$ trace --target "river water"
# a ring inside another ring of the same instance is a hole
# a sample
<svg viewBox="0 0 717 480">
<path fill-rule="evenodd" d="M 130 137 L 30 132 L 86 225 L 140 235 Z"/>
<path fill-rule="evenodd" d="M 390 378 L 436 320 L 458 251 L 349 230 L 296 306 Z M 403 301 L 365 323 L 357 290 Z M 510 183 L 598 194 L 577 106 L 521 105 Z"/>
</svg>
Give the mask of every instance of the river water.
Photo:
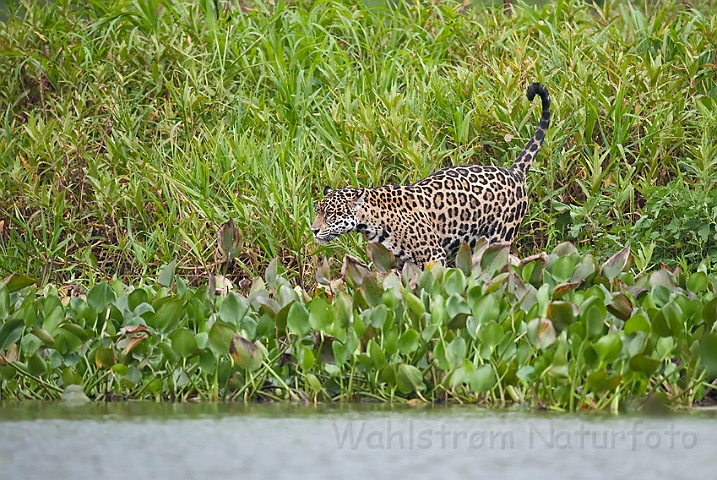
<svg viewBox="0 0 717 480">
<path fill-rule="evenodd" d="M 194 404 L 159 404 L 136 402 L 74 406 L 46 403 L 0 404 L 0 479 L 132 479 L 323 478 L 529 478 L 533 479 L 580 478 L 715 478 L 716 467 L 717 413 L 712 411 L 658 417 L 614 416 L 605 414 L 575 415 L 478 409 L 474 407 L 446 407 L 398 408 L 362 406 L 326 406 Z"/>
</svg>

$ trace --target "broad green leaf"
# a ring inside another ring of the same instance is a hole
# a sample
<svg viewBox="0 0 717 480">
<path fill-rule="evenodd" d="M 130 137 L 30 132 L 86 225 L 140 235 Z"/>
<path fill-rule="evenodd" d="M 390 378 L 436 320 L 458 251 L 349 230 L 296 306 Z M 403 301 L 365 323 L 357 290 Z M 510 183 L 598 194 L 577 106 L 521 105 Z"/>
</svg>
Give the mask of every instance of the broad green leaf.
<svg viewBox="0 0 717 480">
<path fill-rule="evenodd" d="M 3 282 L 6 288 L 8 293 L 13 293 L 21 290 L 27 287 L 36 283 L 36 280 L 32 278 L 25 275 L 19 274 L 14 274 L 9 277 L 3 280 Z"/>
<path fill-rule="evenodd" d="M 263 358 L 263 352 L 256 344 L 238 334 L 234 334 L 229 346 L 229 354 L 237 365 L 249 371 L 257 370 L 261 366 Z M 313 366 L 314 359 L 310 349 L 308 352 L 311 356 L 310 362 Z M 305 357 L 305 360 L 310 360 Z M 304 370 L 308 370 L 309 367 Z"/>
<path fill-rule="evenodd" d="M 600 274 L 609 280 L 616 278 L 627 266 L 630 254 L 630 248 L 628 244 L 626 246 L 610 258 L 600 267 Z"/>
<path fill-rule="evenodd" d="M 403 363 L 399 365 L 396 377 L 396 382 L 398 390 L 402 393 L 407 394 L 418 391 L 423 391 L 426 387 L 423 381 L 422 375 L 420 370 L 414 366 Z"/>
<path fill-rule="evenodd" d="M 703 272 L 696 272 L 688 278 L 686 286 L 688 290 L 694 293 L 699 294 L 708 289 L 709 283 L 707 275 Z"/>
<path fill-rule="evenodd" d="M 626 321 L 632 316 L 633 306 L 629 298 L 625 294 L 621 293 L 616 295 L 615 295 L 607 306 L 607 310 L 616 317 L 624 321 Z"/>
<path fill-rule="evenodd" d="M 184 316 L 184 303 L 182 299 L 178 297 L 171 297 L 173 298 L 161 299 L 163 300 L 159 307 L 157 308 L 151 323 L 153 327 L 162 332 L 168 332 L 174 329 L 179 321 Z"/>
<path fill-rule="evenodd" d="M 419 317 L 423 316 L 425 312 L 425 307 L 421 299 L 416 296 L 409 291 L 409 289 L 404 289 L 402 293 L 403 298 L 406 304 L 411 311 Z"/>
<path fill-rule="evenodd" d="M 342 366 L 347 360 L 348 355 L 347 349 L 345 345 L 335 340 L 332 344 L 332 349 L 334 357 L 334 362 L 336 366 Z"/>
<path fill-rule="evenodd" d="M 98 368 L 105 369 L 111 368 L 117 361 L 117 355 L 113 348 L 99 348 L 95 354 L 95 363 Z"/>
<path fill-rule="evenodd" d="M 625 335 L 629 335 L 638 331 L 641 331 L 647 333 L 651 333 L 651 327 L 649 322 L 642 312 L 638 312 L 630 318 L 627 321 L 624 326 Z"/>
<path fill-rule="evenodd" d="M 404 354 L 408 354 L 413 352 L 418 349 L 420 342 L 420 337 L 418 333 L 413 329 L 409 329 L 400 336 L 398 340 L 398 348 L 400 352 Z"/>
<path fill-rule="evenodd" d="M 456 337 L 449 343 L 445 351 L 446 359 L 452 368 L 456 368 L 462 363 L 466 356 L 467 351 L 467 347 L 466 342 L 462 337 Z"/>
<path fill-rule="evenodd" d="M 484 325 L 491 321 L 497 320 L 500 314 L 500 305 L 495 295 L 491 293 L 488 293 L 478 298 L 471 306 L 471 311 L 473 316 L 479 324 Z"/>
<path fill-rule="evenodd" d="M 496 385 L 497 379 L 493 367 L 489 364 L 479 365 L 473 372 L 468 375 L 468 380 L 472 390 L 477 393 L 483 393 L 488 391 Z"/>
<path fill-rule="evenodd" d="M 216 321 L 210 329 L 208 341 L 209 347 L 216 355 L 224 355 L 228 354 L 231 341 L 234 335 L 234 329 L 231 325 L 218 321 Z"/>
<path fill-rule="evenodd" d="M 559 282 L 564 282 L 568 281 L 571 277 L 575 268 L 575 264 L 571 256 L 563 256 L 558 258 L 552 266 L 551 273 L 554 279 Z"/>
<path fill-rule="evenodd" d="M 173 332 L 169 337 L 171 341 L 172 349 L 184 358 L 188 358 L 194 355 L 198 348 L 197 342 L 193 334 L 187 328 L 181 328 Z"/>
<path fill-rule="evenodd" d="M 600 358 L 604 361 L 609 363 L 618 357 L 622 349 L 622 342 L 618 333 L 616 332 L 611 332 L 606 335 L 598 339 L 592 346 Z"/>
<path fill-rule="evenodd" d="M 571 302 L 559 301 L 553 301 L 548 304 L 547 312 L 547 316 L 553 323 L 557 331 L 562 331 L 567 329 L 570 325 L 574 323 L 579 311 L 577 305 Z"/>
<path fill-rule="evenodd" d="M 13 344 L 19 341 L 22 335 L 23 330 L 25 326 L 23 321 L 11 319 L 6 321 L 5 323 L 0 326 L 0 351 L 4 351 L 10 347 Z"/>
<path fill-rule="evenodd" d="M 287 327 L 290 332 L 301 336 L 305 335 L 311 328 L 309 321 L 309 313 L 304 304 L 300 303 L 295 303 L 291 305 L 287 318 Z"/>
<path fill-rule="evenodd" d="M 333 308 L 321 297 L 316 297 L 309 303 L 309 325 L 316 331 L 328 331 L 335 319 Z"/>
<path fill-rule="evenodd" d="M 382 244 L 375 242 L 370 242 L 368 245 L 368 256 L 378 271 L 384 274 L 390 272 L 396 262 L 395 255 Z"/>
<path fill-rule="evenodd" d="M 98 314 L 105 311 L 109 304 L 116 301 L 116 296 L 111 286 L 103 282 L 97 284 L 91 288 L 87 294 L 87 302 L 92 309 Z"/>
<path fill-rule="evenodd" d="M 491 347 L 498 345 L 502 339 L 504 334 L 503 328 L 498 324 L 494 321 L 490 321 L 480 329 L 479 338 L 482 344 Z"/>
<path fill-rule="evenodd" d="M 37 376 L 41 376 L 47 373 L 47 363 L 38 353 L 29 357 L 27 361 L 27 368 L 30 374 Z"/>
<path fill-rule="evenodd" d="M 248 306 L 235 292 L 229 292 L 223 300 L 219 312 L 220 319 L 226 323 L 232 324 L 239 328 L 241 320 L 244 318 L 248 310 Z"/>
<path fill-rule="evenodd" d="M 699 342 L 701 358 L 707 369 L 711 377 L 714 378 L 717 374 L 717 333 L 711 332 L 703 335 Z"/>
<path fill-rule="evenodd" d="M 386 363 L 386 356 L 379 344 L 372 339 L 367 343 L 367 352 L 372 360 L 373 364 L 376 369 L 381 369 Z"/>
<path fill-rule="evenodd" d="M 649 376 L 658 370 L 661 364 L 661 362 L 655 359 L 648 357 L 643 354 L 637 354 L 631 358 L 629 364 L 630 368 L 634 371 L 641 372 Z"/>
</svg>

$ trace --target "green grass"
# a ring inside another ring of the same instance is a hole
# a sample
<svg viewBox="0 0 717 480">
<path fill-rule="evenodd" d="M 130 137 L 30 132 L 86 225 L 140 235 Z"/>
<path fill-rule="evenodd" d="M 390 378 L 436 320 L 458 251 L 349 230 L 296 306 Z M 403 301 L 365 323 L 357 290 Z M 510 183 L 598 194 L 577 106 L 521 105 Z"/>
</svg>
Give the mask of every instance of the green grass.
<svg viewBox="0 0 717 480">
<path fill-rule="evenodd" d="M 548 86 L 554 103 L 551 130 L 528 179 L 532 204 L 513 249 L 524 256 L 569 238 L 580 250 L 606 256 L 630 241 L 647 266 L 660 262 L 688 267 L 717 263 L 717 89 L 715 78 L 717 19 L 714 8 L 697 11 L 672 2 L 634 6 L 607 1 L 602 8 L 572 1 L 558 1 L 538 9 L 517 4 L 514 16 L 483 8 L 463 8 L 455 4 L 407 5 L 395 10 L 364 8 L 345 1 L 254 4 L 244 13 L 236 2 L 62 1 L 48 3 L 25 1 L 0 29 L 0 276 L 23 272 L 45 283 L 90 285 L 116 276 L 127 280 L 154 275 L 158 266 L 177 259 L 179 272 L 193 284 L 217 266 L 216 233 L 231 216 L 243 232 L 244 248 L 234 278 L 262 272 L 270 259 L 279 257 L 289 276 L 311 282 L 314 259 L 326 253 L 336 267 L 344 252 L 363 255 L 363 239 L 350 235 L 325 248 L 313 244 L 308 227 L 324 184 L 373 186 L 414 181 L 443 166 L 470 162 L 508 166 L 532 133 L 538 114 L 523 95 L 526 84 L 539 80 Z"/>
</svg>

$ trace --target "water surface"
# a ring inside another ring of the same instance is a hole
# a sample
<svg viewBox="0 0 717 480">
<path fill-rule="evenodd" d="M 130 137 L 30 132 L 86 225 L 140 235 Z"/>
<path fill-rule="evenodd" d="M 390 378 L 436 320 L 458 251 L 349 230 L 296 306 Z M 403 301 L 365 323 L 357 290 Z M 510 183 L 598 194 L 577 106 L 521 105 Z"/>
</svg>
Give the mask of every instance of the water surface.
<svg viewBox="0 0 717 480">
<path fill-rule="evenodd" d="M 655 418 L 599 414 L 579 415 L 483 410 L 472 407 L 433 407 L 413 408 L 268 405 L 120 403 L 71 407 L 48 403 L 0 404 L 0 479 L 150 478 L 154 479 L 299 478 L 377 478 L 381 477 L 484 478 L 683 478 L 694 475 L 712 477 L 717 468 L 714 446 L 717 435 L 717 415 L 711 411 Z"/>
</svg>

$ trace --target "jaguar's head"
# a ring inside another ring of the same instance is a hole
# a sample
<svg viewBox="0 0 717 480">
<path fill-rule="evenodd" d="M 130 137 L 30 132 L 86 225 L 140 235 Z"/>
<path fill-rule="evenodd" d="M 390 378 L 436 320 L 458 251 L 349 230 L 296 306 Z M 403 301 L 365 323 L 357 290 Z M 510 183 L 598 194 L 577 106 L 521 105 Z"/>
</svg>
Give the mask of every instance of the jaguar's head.
<svg viewBox="0 0 717 480">
<path fill-rule="evenodd" d="M 363 203 L 366 195 L 366 190 L 348 187 L 334 190 L 324 187 L 324 197 L 315 209 L 316 217 L 311 227 L 315 240 L 319 243 L 324 244 L 343 234 L 354 230 L 359 223 L 356 213 Z"/>
</svg>

